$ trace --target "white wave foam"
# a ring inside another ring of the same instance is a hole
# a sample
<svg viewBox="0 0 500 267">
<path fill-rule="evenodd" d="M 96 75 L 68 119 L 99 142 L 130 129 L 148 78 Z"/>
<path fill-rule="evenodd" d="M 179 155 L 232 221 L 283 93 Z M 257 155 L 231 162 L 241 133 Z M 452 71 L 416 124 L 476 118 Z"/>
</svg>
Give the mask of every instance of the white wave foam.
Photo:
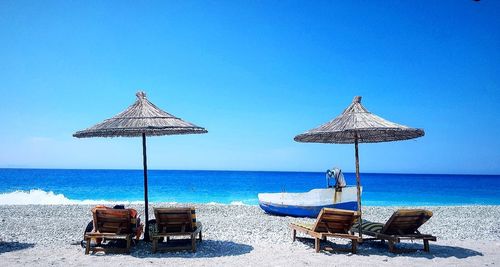
<svg viewBox="0 0 500 267">
<path fill-rule="evenodd" d="M 119 204 L 127 205 L 134 204 L 144 204 L 144 201 L 129 201 L 93 200 L 89 199 L 85 200 L 74 200 L 68 198 L 62 194 L 57 194 L 51 191 L 46 191 L 38 189 L 31 189 L 33 190 L 25 191 L 19 190 L 12 192 L 0 194 L 0 205 L 87 205 L 110 204 L 114 205 Z M 205 203 L 211 205 L 227 205 L 244 206 L 248 205 L 241 201 L 233 201 L 229 203 L 211 202 Z M 174 205 L 180 204 L 177 202 L 163 202 L 159 201 L 158 203 Z M 154 202 L 150 202 L 150 204 L 154 204 Z"/>
<path fill-rule="evenodd" d="M 143 203 L 140 201 L 123 201 L 95 200 L 75 200 L 69 199 L 62 194 L 56 194 L 51 191 L 47 192 L 39 189 L 33 189 L 28 191 L 24 191 L 18 190 L 13 192 L 0 194 L 0 205 L 65 205 L 88 204 L 138 204 Z"/>
<path fill-rule="evenodd" d="M 213 202 L 208 202 L 204 204 L 211 205 L 234 205 L 239 206 L 248 205 L 246 204 L 242 201 L 233 201 L 228 204 L 227 203 L 215 202 L 211 201 Z"/>
</svg>

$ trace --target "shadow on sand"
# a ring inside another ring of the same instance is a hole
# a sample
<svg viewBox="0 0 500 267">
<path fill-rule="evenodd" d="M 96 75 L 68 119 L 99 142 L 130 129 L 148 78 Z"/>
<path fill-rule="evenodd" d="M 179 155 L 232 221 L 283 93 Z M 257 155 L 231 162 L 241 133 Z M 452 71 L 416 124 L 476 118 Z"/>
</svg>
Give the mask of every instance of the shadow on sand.
<svg viewBox="0 0 500 267">
<path fill-rule="evenodd" d="M 131 256 L 139 258 L 209 258 L 227 256 L 236 256 L 248 253 L 252 251 L 253 247 L 249 245 L 237 243 L 230 241 L 205 240 L 197 243 L 197 251 L 194 253 L 188 250 L 169 252 L 162 252 L 152 253 L 152 247 L 151 243 L 145 242 L 139 242 L 135 245 L 131 247 Z M 106 254 L 99 253 L 95 253 L 94 256 L 101 256 Z"/>
<path fill-rule="evenodd" d="M 20 250 L 27 249 L 34 247 L 35 244 L 28 243 L 10 242 L 6 242 L 0 241 L 0 254 L 8 252 L 16 251 Z"/>
<path fill-rule="evenodd" d="M 447 258 L 454 257 L 460 259 L 476 256 L 483 256 L 483 253 L 470 249 L 454 246 L 448 246 L 430 243 L 430 252 L 423 251 L 423 246 L 422 242 L 413 242 L 415 243 L 407 242 L 397 244 L 398 253 L 392 253 L 388 251 L 387 243 L 383 243 L 379 241 L 366 241 L 361 244 L 358 247 L 357 255 L 364 256 L 376 255 L 383 256 L 394 257 L 403 256 L 432 259 L 435 258 Z M 345 250 L 350 250 L 350 244 L 345 244 L 345 242 L 339 244 L 328 241 L 326 242 L 321 242 L 321 252 L 325 253 L 336 254 L 342 253 L 347 254 L 348 252 L 339 251 L 338 248 Z M 313 239 L 300 237 L 302 238 L 296 237 L 299 241 L 310 246 L 312 248 L 314 248 L 314 243 Z"/>
<path fill-rule="evenodd" d="M 152 253 L 151 248 L 151 243 L 140 242 L 136 245 L 135 249 L 132 250 L 131 255 L 132 256 L 140 258 L 209 258 L 227 256 L 236 256 L 248 253 L 252 251 L 253 247 L 249 245 L 237 243 L 230 241 L 206 240 L 197 243 L 197 251 L 193 253 L 189 251 L 163 252 Z"/>
<path fill-rule="evenodd" d="M 413 243 L 409 242 L 401 243 L 397 244 L 398 253 L 389 253 L 387 243 L 383 243 L 379 241 L 368 241 L 363 243 L 360 247 L 362 250 L 362 254 L 383 255 L 393 257 L 400 256 L 400 255 L 404 256 L 424 258 L 432 259 L 435 258 L 447 258 L 454 257 L 460 259 L 476 256 L 483 256 L 482 253 L 474 250 L 456 246 L 449 246 L 441 245 L 431 242 L 430 245 L 430 252 L 423 251 L 423 246 L 422 242 L 417 241 Z"/>
</svg>

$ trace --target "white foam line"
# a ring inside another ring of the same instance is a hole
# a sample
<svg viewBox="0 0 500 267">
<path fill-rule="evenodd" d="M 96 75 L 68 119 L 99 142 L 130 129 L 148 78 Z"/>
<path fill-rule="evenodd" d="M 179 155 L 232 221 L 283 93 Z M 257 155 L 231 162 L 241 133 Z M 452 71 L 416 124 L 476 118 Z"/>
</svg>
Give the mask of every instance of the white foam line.
<svg viewBox="0 0 500 267">
<path fill-rule="evenodd" d="M 84 200 L 74 200 L 68 198 L 62 194 L 57 194 L 51 191 L 46 191 L 39 189 L 31 189 L 33 190 L 25 191 L 19 190 L 12 192 L 0 194 L 0 205 L 86 205 L 109 204 L 122 204 L 126 205 L 135 204 L 143 204 L 143 201 L 131 201 L 101 200 L 94 200 L 90 199 Z M 200 203 L 200 204 L 217 205 L 246 206 L 249 206 L 242 201 L 233 201 L 229 203 L 230 204 L 217 202 Z M 150 202 L 151 204 L 158 203 L 164 203 L 173 205 L 181 203 L 175 202 L 165 202 L 159 201 L 157 202 Z"/>
<path fill-rule="evenodd" d="M 139 204 L 144 202 L 138 201 L 121 201 L 99 200 L 75 200 L 69 199 L 62 194 L 56 194 L 51 191 L 47 192 L 39 189 L 34 189 L 27 191 L 23 191 L 19 190 L 12 192 L 0 194 L 0 205 L 75 205 L 82 204 L 80 205 L 99 204 Z"/>
</svg>

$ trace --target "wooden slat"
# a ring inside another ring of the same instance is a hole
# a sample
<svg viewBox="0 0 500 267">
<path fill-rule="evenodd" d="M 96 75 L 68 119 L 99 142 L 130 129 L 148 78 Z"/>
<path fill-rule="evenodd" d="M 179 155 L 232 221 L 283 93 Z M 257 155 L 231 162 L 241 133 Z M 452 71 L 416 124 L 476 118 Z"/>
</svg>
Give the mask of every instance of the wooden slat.
<svg viewBox="0 0 500 267">
<path fill-rule="evenodd" d="M 94 238 L 98 237 L 103 238 L 108 238 L 113 237 L 113 239 L 125 239 L 130 235 L 128 234 L 122 234 L 104 233 L 95 233 L 89 232 L 84 234 L 85 237 L 89 237 Z"/>
<path fill-rule="evenodd" d="M 320 232 L 314 231 L 304 226 L 297 224 L 292 223 L 288 226 L 293 229 L 292 237 L 295 242 L 296 231 L 302 232 L 313 237 L 315 240 L 315 252 L 319 252 L 321 240 L 326 240 L 326 237 L 330 237 L 343 238 L 352 240 L 352 247 L 348 252 L 356 253 L 357 242 L 362 240 L 358 236 L 352 235 L 346 232 L 342 233 L 336 233 Z M 321 212 L 319 216 L 315 225 L 315 228 L 318 228 L 319 223 L 318 222 L 321 217 L 323 212 Z M 325 223 L 321 223 L 321 224 L 325 225 Z M 339 226 L 334 226 L 337 227 Z"/>
<path fill-rule="evenodd" d="M 412 223 L 395 223 L 397 224 L 392 224 L 384 230 L 384 233 L 394 233 L 405 234 L 403 233 L 410 234 L 414 234 L 417 229 L 419 228 L 420 224 L 416 225 Z"/>
<path fill-rule="evenodd" d="M 104 222 L 116 222 L 120 223 L 123 222 L 130 223 L 130 222 L 129 218 L 110 217 L 106 217 L 98 215 L 97 217 L 99 221 Z"/>
<path fill-rule="evenodd" d="M 97 208 L 92 209 L 94 225 L 94 229 L 93 232 L 85 233 L 84 237 L 87 241 L 87 244 L 85 253 L 87 254 L 91 251 L 98 251 L 103 250 L 107 252 L 113 251 L 113 249 L 98 247 L 90 248 L 90 239 L 95 238 L 118 239 L 127 239 L 127 247 L 124 249 L 116 249 L 117 252 L 129 252 L 131 240 L 133 234 L 131 228 L 131 215 L 130 210 L 122 209 L 112 209 L 96 207 Z"/>
<path fill-rule="evenodd" d="M 330 222 L 326 222 L 318 223 L 317 227 L 333 227 L 346 228 L 350 228 L 352 224 L 350 223 L 346 223 L 340 222 L 342 223 L 337 223 L 333 221 L 328 221 Z"/>
<path fill-rule="evenodd" d="M 162 220 L 157 220 L 157 224 L 159 225 L 164 224 L 191 224 L 191 221 L 189 220 L 181 220 L 177 219 L 171 220 L 164 219 Z"/>
<path fill-rule="evenodd" d="M 324 208 L 318 216 L 317 221 L 313 229 L 314 231 L 319 232 L 335 232 L 344 233 L 346 232 L 346 228 L 350 228 L 353 222 L 357 217 L 357 213 L 352 211 L 343 210 L 337 209 L 330 209 Z"/>
<path fill-rule="evenodd" d="M 126 213 L 122 213 L 108 212 L 104 212 L 104 210 L 99 211 L 98 209 L 97 214 L 98 216 L 104 218 L 119 218 L 126 219 L 130 217 L 130 214 L 128 210 L 123 210 L 127 212 Z"/>
<path fill-rule="evenodd" d="M 415 221 L 394 221 L 390 224 L 393 225 L 410 225 L 421 226 L 422 224 L 421 222 Z"/>
<path fill-rule="evenodd" d="M 192 231 L 192 229 L 196 227 L 196 216 L 194 208 L 155 208 L 154 210 L 156 219 L 157 221 L 157 225 L 164 227 L 170 227 L 166 230 L 173 231 L 175 230 L 180 231 L 182 230 L 187 231 Z M 163 227 L 161 230 L 165 230 Z M 177 226 L 177 228 L 174 227 Z"/>
<path fill-rule="evenodd" d="M 107 217 L 118 218 L 116 217 L 126 218 L 130 216 L 130 214 L 129 210 L 125 210 L 125 209 L 119 211 L 121 212 L 116 212 L 116 210 L 113 211 L 110 209 L 107 210 L 96 210 L 96 214 L 97 212 L 98 216 Z"/>
<path fill-rule="evenodd" d="M 190 225 L 184 224 L 160 224 L 162 225 L 158 225 L 158 228 L 164 229 L 162 228 L 169 229 L 179 229 L 184 226 L 187 230 L 187 228 L 191 228 Z"/>
<path fill-rule="evenodd" d="M 93 213 L 94 221 L 96 229 L 95 230 L 101 233 L 124 233 L 128 234 L 131 233 L 131 219 L 130 210 L 122 209 L 93 208 Z"/>
<path fill-rule="evenodd" d="M 402 215 L 403 216 L 398 215 L 398 216 L 394 218 L 394 220 L 411 221 L 411 220 L 415 221 L 421 219 L 423 219 L 426 218 L 420 215 L 408 216 L 410 215 L 406 216 Z"/>
<path fill-rule="evenodd" d="M 175 213 L 168 213 L 170 214 L 164 213 L 160 213 L 158 214 L 160 218 L 166 218 L 171 219 L 176 218 L 180 218 L 184 219 L 192 217 L 191 216 L 185 213 L 181 214 Z"/>
<path fill-rule="evenodd" d="M 391 221 L 391 225 L 392 223 L 405 222 L 413 222 L 413 223 L 421 225 L 427 221 L 427 219 L 420 217 L 406 217 L 402 218 L 396 217 Z"/>
<path fill-rule="evenodd" d="M 167 232 L 163 233 L 158 233 L 153 235 L 153 236 L 158 237 L 176 236 L 190 236 L 194 234 L 191 232 L 187 233 L 186 231 L 185 233 L 179 232 Z"/>
<path fill-rule="evenodd" d="M 400 209 L 393 214 L 386 223 L 382 229 L 382 233 L 395 233 L 397 232 L 401 234 L 403 230 L 408 231 L 407 233 L 414 232 L 433 215 L 431 211 L 416 209 Z M 413 219 L 414 222 L 413 227 L 410 228 L 409 225 Z M 397 229 L 398 228 L 404 228 L 406 229 Z M 404 222 L 408 224 L 404 224 Z"/>
<path fill-rule="evenodd" d="M 326 223 L 318 224 L 318 228 L 323 228 L 321 227 L 328 228 L 340 228 L 338 229 L 350 228 L 350 225 L 352 224 L 339 223 L 330 222 Z"/>
<path fill-rule="evenodd" d="M 318 232 L 333 232 L 335 230 L 341 230 L 343 233 L 345 229 L 349 229 L 351 227 L 347 227 L 342 225 L 331 225 L 329 226 L 324 226 L 318 227 L 315 229 L 314 230 Z"/>
<path fill-rule="evenodd" d="M 344 221 L 352 221 L 353 217 L 351 214 L 351 216 L 341 215 L 329 214 L 325 214 L 322 216 L 322 220 L 326 220 L 339 221 L 337 222 Z"/>
<path fill-rule="evenodd" d="M 435 241 L 438 239 L 431 235 L 418 234 L 417 229 L 423 224 L 432 216 L 432 212 L 424 210 L 399 210 L 394 213 L 384 225 L 381 233 L 367 231 L 363 230 L 363 234 L 374 236 L 374 239 L 383 240 L 387 240 L 389 245 L 389 250 L 393 252 L 396 251 L 395 245 L 403 240 L 424 240 L 424 250 L 429 252 L 429 241 Z M 365 241 L 370 239 L 364 238 Z"/>
<path fill-rule="evenodd" d="M 353 211 L 339 209 L 331 208 L 323 208 L 322 211 L 326 214 L 331 214 L 329 213 L 338 214 L 343 214 L 350 215 L 354 214 L 357 215 L 357 212 L 353 212 Z"/>
<path fill-rule="evenodd" d="M 170 221 L 182 221 L 191 222 L 191 219 L 187 217 L 173 217 L 171 218 L 167 216 L 160 216 L 155 218 L 157 222 Z"/>
<path fill-rule="evenodd" d="M 159 232 L 154 234 L 152 238 L 153 240 L 153 252 L 160 250 L 174 250 L 191 249 L 193 252 L 196 251 L 196 235 L 199 235 L 201 240 L 201 232 L 202 228 L 201 223 L 195 221 L 196 216 L 193 208 L 179 208 L 175 209 L 165 208 L 155 208 L 154 211 Z M 169 237 L 173 236 L 189 236 L 191 240 L 191 246 L 179 246 L 163 248 L 159 247 L 158 238 Z"/>
<path fill-rule="evenodd" d="M 154 209 L 155 213 L 166 214 L 173 214 L 177 213 L 178 214 L 183 213 L 187 213 L 191 214 L 193 210 L 192 208 L 156 208 Z"/>
</svg>

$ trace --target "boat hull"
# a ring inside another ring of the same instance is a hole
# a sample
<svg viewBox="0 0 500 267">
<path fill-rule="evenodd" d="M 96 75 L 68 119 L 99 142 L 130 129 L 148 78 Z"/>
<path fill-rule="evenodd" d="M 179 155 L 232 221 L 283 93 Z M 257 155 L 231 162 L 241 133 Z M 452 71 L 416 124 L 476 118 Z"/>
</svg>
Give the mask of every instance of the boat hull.
<svg viewBox="0 0 500 267">
<path fill-rule="evenodd" d="M 283 216 L 304 217 L 316 218 L 323 207 L 324 208 L 334 208 L 348 210 L 352 210 L 357 211 L 357 202 L 353 201 L 355 202 L 350 202 L 338 203 L 330 205 L 316 206 L 302 206 L 282 205 L 271 203 L 259 202 L 260 207 L 267 213 L 275 215 Z"/>
<path fill-rule="evenodd" d="M 304 217 L 316 218 L 323 207 L 324 208 L 333 208 L 349 210 L 357 210 L 357 192 L 355 187 L 347 187 L 342 189 L 342 192 L 335 192 L 335 188 L 319 189 L 314 189 L 305 193 L 263 193 L 258 195 L 260 207 L 267 213 L 275 215 L 285 216 Z"/>
</svg>

